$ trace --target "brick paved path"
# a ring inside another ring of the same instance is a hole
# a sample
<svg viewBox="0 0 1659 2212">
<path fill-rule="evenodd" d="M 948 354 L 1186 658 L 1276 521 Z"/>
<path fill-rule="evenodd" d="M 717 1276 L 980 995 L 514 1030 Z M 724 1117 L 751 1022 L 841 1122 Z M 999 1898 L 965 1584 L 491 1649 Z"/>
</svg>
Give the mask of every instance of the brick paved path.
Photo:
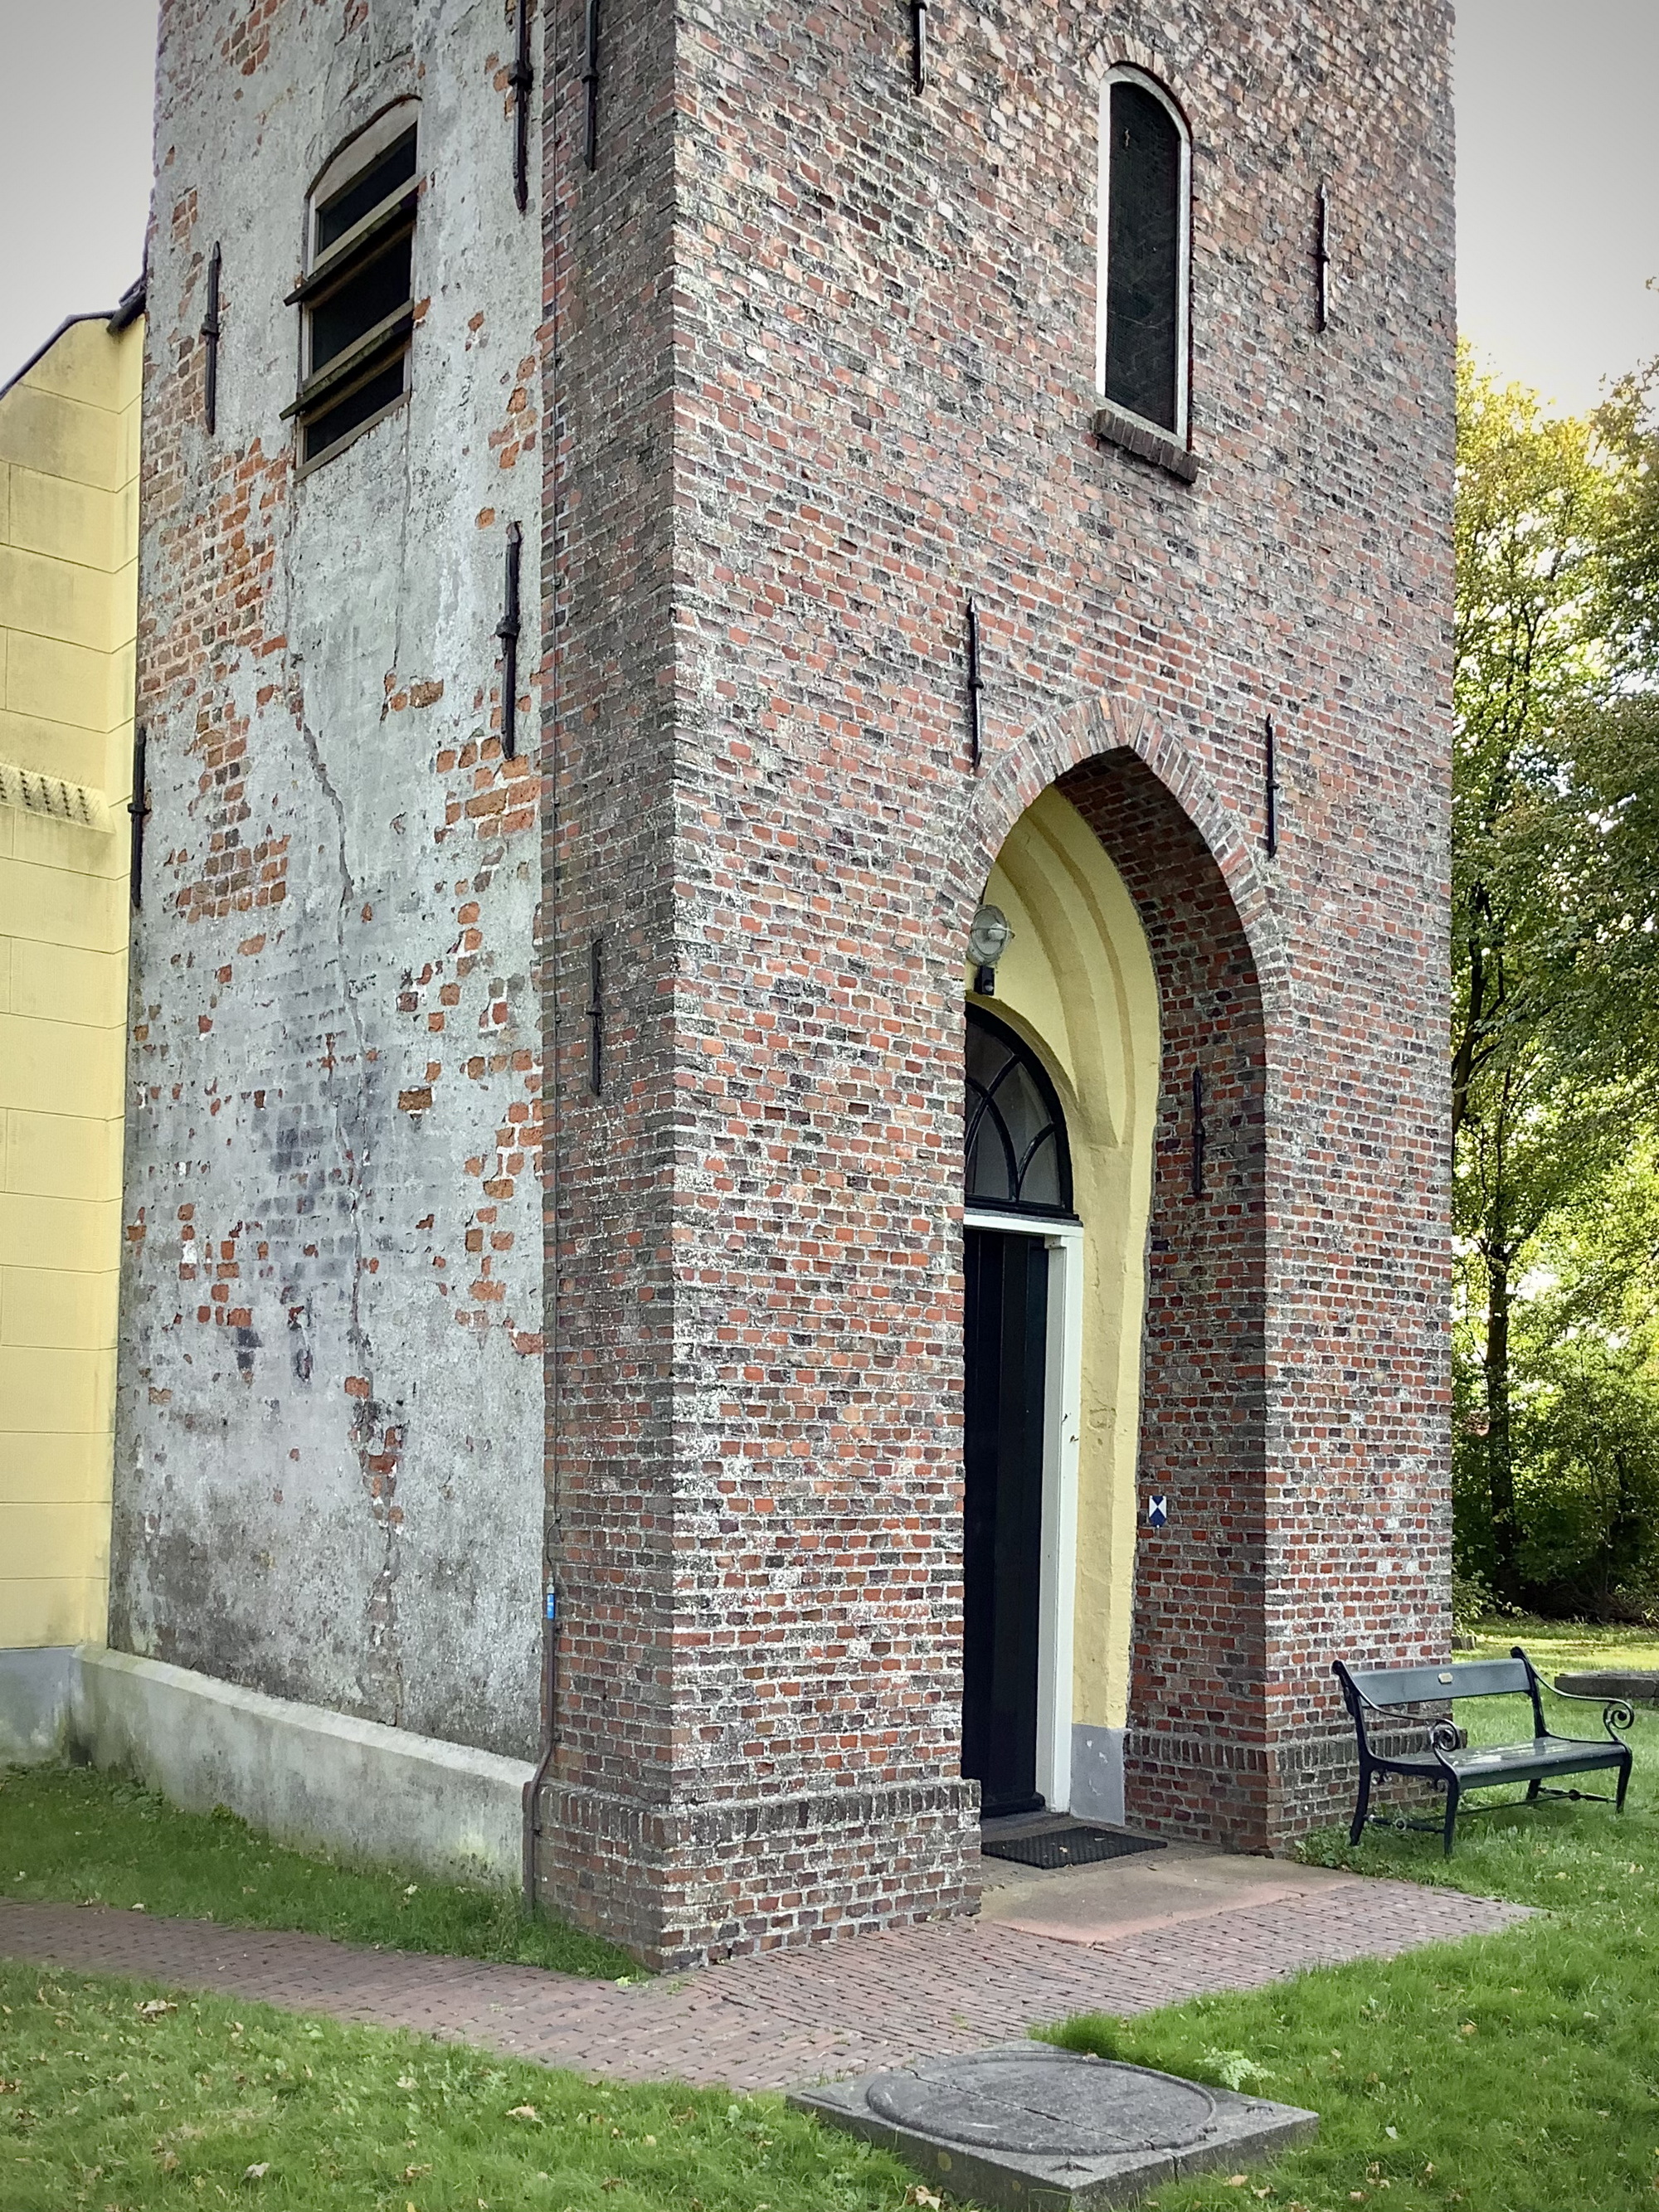
<svg viewBox="0 0 1659 2212">
<path fill-rule="evenodd" d="M 628 1989 L 539 1970 L 362 1948 L 305 1934 L 242 1930 L 106 1909 L 0 1901 L 0 1955 L 160 1980 L 170 1985 L 236 1995 L 350 2021 L 402 2027 L 617 2079 L 675 2079 L 751 2088 L 773 2087 L 1017 2038 L 1029 2026 L 1087 2008 L 1134 2013 L 1211 1990 L 1252 1988 L 1315 1964 L 1393 1954 L 1419 1943 L 1498 1930 L 1527 1916 L 1523 1908 L 1452 1893 L 1357 1879 L 1298 1899 L 1258 1904 L 1091 1946 L 1067 1942 L 981 1920 L 951 1922 L 753 1957 Z"/>
</svg>

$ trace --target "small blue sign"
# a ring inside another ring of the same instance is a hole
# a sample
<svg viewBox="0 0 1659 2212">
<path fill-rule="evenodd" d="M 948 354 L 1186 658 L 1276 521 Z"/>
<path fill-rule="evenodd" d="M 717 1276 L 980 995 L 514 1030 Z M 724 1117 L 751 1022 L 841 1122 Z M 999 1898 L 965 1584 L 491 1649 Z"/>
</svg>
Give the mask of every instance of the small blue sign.
<svg viewBox="0 0 1659 2212">
<path fill-rule="evenodd" d="M 1168 1495 L 1155 1495 L 1150 1498 L 1147 1510 L 1147 1521 L 1149 1525 L 1154 1528 L 1162 1528 L 1168 1524 L 1169 1516 Z"/>
</svg>

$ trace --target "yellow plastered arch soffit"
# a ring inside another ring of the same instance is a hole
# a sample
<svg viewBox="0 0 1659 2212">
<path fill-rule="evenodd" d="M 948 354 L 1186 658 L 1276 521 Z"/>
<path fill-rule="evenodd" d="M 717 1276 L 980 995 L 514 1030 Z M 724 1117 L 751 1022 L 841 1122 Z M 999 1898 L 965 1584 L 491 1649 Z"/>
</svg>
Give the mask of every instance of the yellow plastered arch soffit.
<svg viewBox="0 0 1659 2212">
<path fill-rule="evenodd" d="M 1068 800 L 1051 787 L 1039 796 L 1012 829 L 992 869 L 985 896 L 1006 913 L 1015 934 L 998 968 L 994 1010 L 1034 1044 L 1054 1078 L 1065 1109 L 1072 1147 L 1076 1208 L 1085 1231 L 1073 1687 L 1073 1722 L 1085 1727 L 1121 1729 L 1126 1723 L 1133 1574 L 1142 1334 L 1160 1048 L 1158 984 L 1150 951 L 1132 896 L 1098 840 Z"/>
</svg>

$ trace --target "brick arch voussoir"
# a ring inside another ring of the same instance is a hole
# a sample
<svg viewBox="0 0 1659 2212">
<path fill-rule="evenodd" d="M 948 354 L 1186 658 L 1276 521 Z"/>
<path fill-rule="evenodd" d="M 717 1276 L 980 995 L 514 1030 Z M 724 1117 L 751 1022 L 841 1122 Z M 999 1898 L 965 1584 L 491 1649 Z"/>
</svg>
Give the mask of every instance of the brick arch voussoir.
<svg viewBox="0 0 1659 2212">
<path fill-rule="evenodd" d="M 990 870 L 1015 823 L 1049 786 L 1090 759 L 1121 750 L 1133 752 L 1160 782 L 1202 839 L 1227 888 L 1255 966 L 1263 1006 L 1281 1001 L 1289 987 L 1288 969 L 1264 874 L 1245 833 L 1180 736 L 1134 703 L 1098 696 L 1074 702 L 1036 724 L 1022 742 L 1008 749 L 980 780 L 940 896 L 948 921 L 964 938 Z"/>
<path fill-rule="evenodd" d="M 1194 88 L 1167 53 L 1137 39 L 1110 30 L 1102 32 L 1081 57 L 1082 70 L 1088 82 L 1098 88 L 1114 69 L 1134 69 L 1159 85 L 1176 101 L 1191 131 L 1198 112 Z"/>
</svg>

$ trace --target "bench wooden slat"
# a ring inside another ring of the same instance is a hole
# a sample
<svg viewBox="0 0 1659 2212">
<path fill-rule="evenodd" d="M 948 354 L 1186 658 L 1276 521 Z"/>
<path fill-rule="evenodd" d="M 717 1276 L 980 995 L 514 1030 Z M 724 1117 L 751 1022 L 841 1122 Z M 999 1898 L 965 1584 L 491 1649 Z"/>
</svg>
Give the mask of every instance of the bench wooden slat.
<svg viewBox="0 0 1659 2212">
<path fill-rule="evenodd" d="M 1528 1681 L 1524 1662 L 1507 1660 L 1395 1669 L 1349 1669 L 1349 1675 L 1356 1688 L 1371 1704 L 1382 1706 L 1442 1702 L 1462 1697 L 1507 1694 L 1528 1695 Z"/>
<path fill-rule="evenodd" d="M 1449 1766 L 1471 1786 L 1479 1786 L 1474 1778 L 1485 1773 L 1493 1780 L 1528 1780 L 1534 1775 L 1586 1771 L 1622 1764 L 1623 1752 L 1619 1747 L 1580 1740 L 1552 1737 L 1498 1746 L 1481 1746 L 1445 1753 L 1443 1759 L 1433 1752 L 1395 1753 L 1388 1762 L 1391 1769 L 1436 1775 Z"/>
</svg>

